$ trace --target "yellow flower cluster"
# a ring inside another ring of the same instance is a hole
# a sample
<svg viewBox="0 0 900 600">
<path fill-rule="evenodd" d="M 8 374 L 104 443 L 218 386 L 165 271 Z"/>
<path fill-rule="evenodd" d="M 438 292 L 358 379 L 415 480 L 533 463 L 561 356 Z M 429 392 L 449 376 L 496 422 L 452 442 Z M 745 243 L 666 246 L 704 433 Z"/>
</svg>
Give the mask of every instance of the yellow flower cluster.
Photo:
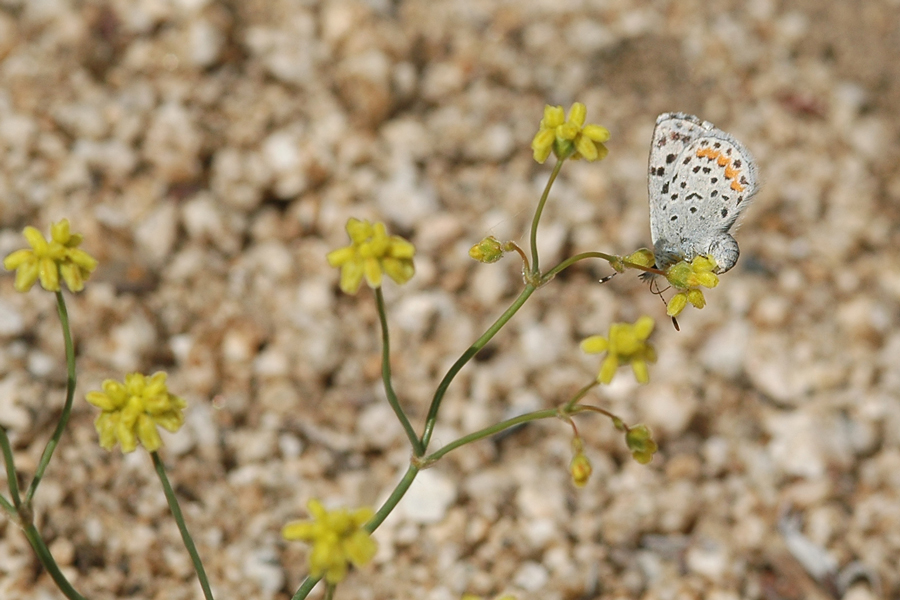
<svg viewBox="0 0 900 600">
<path fill-rule="evenodd" d="M 290 522 L 282 528 L 282 537 L 287 540 L 298 540 L 312 542 L 313 548 L 308 560 L 312 577 L 324 577 L 329 584 L 339 583 L 345 577 L 350 563 L 358 567 L 368 563 L 374 556 L 377 550 L 377 544 L 363 526 L 375 514 L 370 508 L 361 508 L 351 511 L 344 509 L 328 511 L 316 500 L 310 500 L 307 506 L 313 519 Z"/>
<path fill-rule="evenodd" d="M 39 230 L 30 226 L 24 228 L 23 234 L 31 248 L 14 251 L 3 260 L 5 269 L 16 271 L 14 287 L 19 292 L 28 292 L 38 279 L 45 291 L 60 292 L 60 276 L 71 292 L 82 291 L 85 282 L 97 266 L 97 260 L 78 247 L 83 241 L 83 235 L 71 233 L 68 220 L 64 219 L 51 225 L 51 240 L 46 240 Z"/>
<path fill-rule="evenodd" d="M 592 336 L 582 341 L 581 346 L 583 351 L 590 354 L 606 352 L 607 355 L 602 364 L 597 379 L 604 384 L 610 384 L 620 364 L 630 364 L 638 382 L 644 384 L 649 381 L 648 363 L 654 363 L 656 359 L 656 353 L 654 348 L 647 340 L 652 332 L 655 324 L 652 318 L 648 316 L 642 316 L 634 324 L 624 323 L 616 323 L 611 326 L 609 337 L 597 336 Z"/>
<path fill-rule="evenodd" d="M 368 221 L 350 218 L 346 226 L 346 230 L 351 240 L 351 245 L 331 252 L 327 255 L 328 263 L 333 267 L 341 267 L 340 289 L 348 294 L 356 294 L 364 277 L 370 288 L 377 288 L 381 286 L 383 274 L 387 274 L 392 280 L 399 284 L 407 282 L 414 274 L 413 256 L 416 248 L 408 241 L 398 236 L 388 236 L 385 225 L 380 222 L 373 224 Z"/>
<path fill-rule="evenodd" d="M 719 284 L 719 278 L 714 272 L 717 267 L 716 263 L 710 256 L 696 256 L 692 262 L 681 261 L 670 266 L 666 271 L 666 278 L 673 287 L 679 290 L 668 303 L 667 314 L 672 317 L 678 316 L 689 303 L 699 309 L 704 307 L 706 303 L 703 293 L 700 287 L 713 288 Z"/>
<path fill-rule="evenodd" d="M 94 423 L 100 438 L 100 445 L 110 451 L 118 441 L 124 454 L 135 450 L 139 441 L 150 453 L 158 450 L 163 444 L 156 427 L 160 426 L 171 432 L 177 431 L 184 423 L 183 409 L 187 406 L 185 401 L 169 393 L 166 383 L 166 373 L 158 372 L 148 378 L 139 372 L 126 375 L 124 384 L 110 379 L 103 382 L 101 391 L 88 392 L 86 401 L 103 410 Z"/>
<path fill-rule="evenodd" d="M 532 140 L 533 155 L 535 160 L 542 165 L 552 152 L 561 160 L 569 158 L 578 159 L 583 158 L 589 161 L 603 160 L 608 154 L 608 148 L 603 144 L 611 138 L 608 129 L 596 124 L 585 124 L 587 110 L 584 104 L 577 102 L 572 105 L 567 120 L 562 107 L 546 105 L 539 130 Z"/>
</svg>

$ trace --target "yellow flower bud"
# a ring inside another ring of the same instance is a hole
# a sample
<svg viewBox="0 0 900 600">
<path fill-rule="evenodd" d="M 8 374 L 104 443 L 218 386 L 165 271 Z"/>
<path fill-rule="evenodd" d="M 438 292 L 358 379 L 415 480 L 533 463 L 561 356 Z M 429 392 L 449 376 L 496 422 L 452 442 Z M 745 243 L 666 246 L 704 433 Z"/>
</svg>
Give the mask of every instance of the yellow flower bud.
<svg viewBox="0 0 900 600">
<path fill-rule="evenodd" d="M 503 246 L 499 240 L 492 236 L 488 236 L 475 245 L 470 248 L 469 252 L 469 256 L 475 260 L 487 264 L 495 263 L 503 257 Z"/>
</svg>

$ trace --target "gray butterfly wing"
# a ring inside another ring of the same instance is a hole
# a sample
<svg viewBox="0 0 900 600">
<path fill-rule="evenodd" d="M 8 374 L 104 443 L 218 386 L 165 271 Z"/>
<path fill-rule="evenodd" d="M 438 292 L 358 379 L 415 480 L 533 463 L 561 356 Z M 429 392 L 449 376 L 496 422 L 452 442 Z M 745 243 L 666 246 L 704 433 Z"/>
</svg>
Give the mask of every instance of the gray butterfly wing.
<svg viewBox="0 0 900 600">
<path fill-rule="evenodd" d="M 751 155 L 736 139 L 707 122 L 680 113 L 661 115 L 657 122 L 650 159 L 650 195 L 651 233 L 658 266 L 663 268 L 681 259 L 692 260 L 695 256 L 711 254 L 716 260 L 719 274 L 734 267 L 739 255 L 739 247 L 729 231 L 749 203 L 758 186 L 755 164 Z"/>
<path fill-rule="evenodd" d="M 660 115 L 657 119 L 652 139 L 649 160 L 648 187 L 650 206 L 651 239 L 655 245 L 662 233 L 660 225 L 665 219 L 663 204 L 663 185 L 671 179 L 678 161 L 686 146 L 706 133 L 709 128 L 704 128 L 703 123 L 696 117 L 682 113 L 666 113 Z"/>
</svg>

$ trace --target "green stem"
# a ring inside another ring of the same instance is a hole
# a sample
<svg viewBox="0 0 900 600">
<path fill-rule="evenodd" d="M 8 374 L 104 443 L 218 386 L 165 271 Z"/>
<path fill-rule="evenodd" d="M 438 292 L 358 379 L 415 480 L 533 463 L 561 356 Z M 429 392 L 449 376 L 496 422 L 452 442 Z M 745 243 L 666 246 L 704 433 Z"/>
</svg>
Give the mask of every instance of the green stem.
<svg viewBox="0 0 900 600">
<path fill-rule="evenodd" d="M 76 380 L 74 346 L 72 341 L 66 305 L 61 291 L 56 291 L 58 312 L 63 332 L 65 347 L 67 367 L 67 387 L 65 404 L 56 427 L 44 450 L 34 477 L 26 493 L 24 504 L 29 507 L 34 496 L 68 421 L 71 412 L 76 384 Z"/>
<path fill-rule="evenodd" d="M 616 415 L 602 408 L 590 405 L 578 405 L 566 410 L 566 414 L 576 414 L 582 412 L 592 412 L 604 415 L 612 421 L 617 428 L 621 426 L 624 431 L 628 431 L 630 428 Z"/>
<path fill-rule="evenodd" d="M 294 595 L 291 600 L 301 600 L 305 599 L 315 586 L 321 579 L 321 577 L 317 577 L 307 576 L 301 584 L 297 591 Z"/>
<path fill-rule="evenodd" d="M 558 159 L 549 178 L 539 202 L 534 215 L 531 228 L 530 238 L 532 257 L 531 272 L 535 278 L 540 275 L 539 260 L 537 245 L 537 230 L 542 214 L 543 209 L 549 196 L 549 192 L 565 161 Z"/>
<path fill-rule="evenodd" d="M 16 521 L 17 519 L 17 512 L 15 506 L 8 501 L 4 496 L 0 496 L 0 506 L 7 515 L 11 520 Z"/>
<path fill-rule="evenodd" d="M 75 590 L 63 574 L 56 563 L 44 541 L 34 525 L 30 523 L 23 528 L 25 535 L 35 552 L 39 560 L 64 595 L 71 600 L 85 600 L 85 598 Z"/>
<path fill-rule="evenodd" d="M 0 425 L 0 446 L 2 450 L 12 502 L 7 501 L 5 497 L 0 496 L 0 504 L 13 520 L 17 520 L 18 510 L 22 507 L 16 470 L 15 471 L 14 459 L 9 440 L 5 428 Z"/>
<path fill-rule="evenodd" d="M 564 405 L 563 410 L 564 413 L 570 413 L 577 403 L 592 389 L 600 383 L 596 379 L 581 388 L 572 399 L 571 399 Z"/>
<path fill-rule="evenodd" d="M 412 484 L 420 469 L 414 465 L 410 465 L 406 472 L 389 497 L 370 520 L 366 523 L 364 527 L 369 533 L 373 533 L 383 522 L 401 500 Z"/>
<path fill-rule="evenodd" d="M 469 434 L 449 443 L 433 453 L 422 458 L 421 462 L 427 465 L 432 463 L 438 460 L 448 453 L 462 446 L 493 435 L 511 427 L 524 423 L 536 420 L 554 417 L 558 417 L 560 413 L 559 409 L 544 409 L 546 410 L 537 411 L 518 416 L 496 424 L 473 433 Z"/>
<path fill-rule="evenodd" d="M 324 595 L 324 600 L 331 600 L 333 599 L 336 586 L 335 584 L 328 584 L 326 588 L 325 597 Z"/>
<path fill-rule="evenodd" d="M 475 341 L 451 367 L 440 383 L 433 398 L 427 417 L 423 434 L 421 440 L 421 448 L 422 454 L 426 450 L 434 430 L 440 405 L 450 384 L 458 373 L 496 334 L 515 314 L 536 289 L 533 285 L 528 284 L 513 303 L 482 336 Z"/>
<path fill-rule="evenodd" d="M 420 469 L 414 465 L 410 465 L 403 477 L 398 483 L 390 496 L 371 519 L 364 525 L 364 529 L 372 534 L 383 522 L 401 500 L 412 484 Z M 317 577 L 307 576 L 292 598 L 292 600 L 304 600 L 321 578 Z"/>
<path fill-rule="evenodd" d="M 173 516 L 177 524 L 185 546 L 191 558 L 206 600 L 213 600 L 213 595 L 204 569 L 195 545 L 190 534 L 187 529 L 179 504 L 166 474 L 164 464 L 156 451 L 150 453 L 158 476 L 162 484 L 166 498 Z"/>
<path fill-rule="evenodd" d="M 385 391 L 389 402 L 396 415 L 403 427 L 413 448 L 413 452 L 417 457 L 423 453 L 423 449 L 416 433 L 400 404 L 392 385 L 390 358 L 390 346 L 389 331 L 382 289 L 380 287 L 375 289 L 376 303 L 380 321 L 382 334 L 382 377 Z"/>
<path fill-rule="evenodd" d="M 548 281 L 556 275 L 576 262 L 590 258 L 599 258 L 611 262 L 619 260 L 619 258 L 615 256 L 600 252 L 585 252 L 573 256 L 563 261 L 548 271 L 542 278 L 543 281 Z"/>
</svg>

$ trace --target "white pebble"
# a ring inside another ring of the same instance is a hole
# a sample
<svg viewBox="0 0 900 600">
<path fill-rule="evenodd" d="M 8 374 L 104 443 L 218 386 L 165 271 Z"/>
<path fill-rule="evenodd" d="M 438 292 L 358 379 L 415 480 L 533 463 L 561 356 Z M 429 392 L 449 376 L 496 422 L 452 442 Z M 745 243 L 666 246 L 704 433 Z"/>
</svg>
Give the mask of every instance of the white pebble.
<svg viewBox="0 0 900 600">
<path fill-rule="evenodd" d="M 549 579 L 549 574 L 546 568 L 539 563 L 532 561 L 525 561 L 519 568 L 513 577 L 514 584 L 523 589 L 529 592 L 534 592 L 544 587 L 547 583 Z"/>
<path fill-rule="evenodd" d="M 32 421 L 31 413 L 18 404 L 20 396 L 19 392 L 24 384 L 22 376 L 13 372 L 0 381 L 0 425 L 14 431 L 26 431 L 31 427 Z"/>
<path fill-rule="evenodd" d="M 285 577 L 278 559 L 278 554 L 274 548 L 262 548 L 251 552 L 244 562 L 243 570 L 245 575 L 257 583 L 260 588 L 265 594 L 273 595 L 283 588 Z"/>
<path fill-rule="evenodd" d="M 135 239 L 141 249 L 141 256 L 148 260 L 152 265 L 161 265 L 170 254 L 174 246 L 177 232 L 177 210 L 174 202 L 162 202 L 145 218 L 140 220 L 135 227 Z"/>
<path fill-rule="evenodd" d="M 700 357 L 705 367 L 711 371 L 724 377 L 731 378 L 738 376 L 742 372 L 749 336 L 749 326 L 744 320 L 730 320 L 724 326 L 708 337 L 705 344 L 700 353 Z"/>
<path fill-rule="evenodd" d="M 726 548 L 718 543 L 712 542 L 700 542 L 695 544 L 687 551 L 686 562 L 689 569 L 694 572 L 702 575 L 716 582 L 721 580 L 725 575 L 728 569 L 729 559 Z"/>
<path fill-rule="evenodd" d="M 4 300 L 0 299 L 0 336 L 9 337 L 19 335 L 24 329 L 24 319 L 18 310 L 12 305 Z"/>
<path fill-rule="evenodd" d="M 456 500 L 456 485 L 454 481 L 441 473 L 432 469 L 420 472 L 396 511 L 409 521 L 418 524 L 432 524 L 441 521 L 445 516 L 448 508 Z"/>
<path fill-rule="evenodd" d="M 201 19 L 193 22 L 190 27 L 189 34 L 189 54 L 190 62 L 196 66 L 202 68 L 207 67 L 215 63 L 218 58 L 223 42 L 223 37 L 220 31 L 217 29 L 205 19 Z"/>
</svg>

